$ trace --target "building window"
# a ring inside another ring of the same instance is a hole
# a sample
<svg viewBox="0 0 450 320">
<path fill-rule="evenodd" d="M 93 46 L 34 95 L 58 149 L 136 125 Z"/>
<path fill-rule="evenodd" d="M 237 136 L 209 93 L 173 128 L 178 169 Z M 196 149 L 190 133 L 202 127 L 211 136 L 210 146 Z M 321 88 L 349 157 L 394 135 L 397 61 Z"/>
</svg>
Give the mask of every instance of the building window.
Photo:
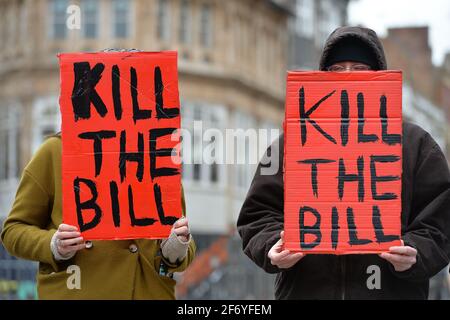
<svg viewBox="0 0 450 320">
<path fill-rule="evenodd" d="M 8 31 L 6 27 L 8 25 L 6 20 L 5 13 L 3 13 L 4 18 L 0 20 L 0 50 L 2 50 L 2 53 L 4 48 L 7 48 L 7 43 L 8 39 L 7 34 L 8 36 Z M 0 4 L 0 9 L 2 12 L 6 12 L 7 8 L 4 4 Z"/>
<path fill-rule="evenodd" d="M 170 36 L 170 21 L 169 2 L 166 0 L 159 0 L 158 3 L 157 29 L 157 35 L 160 40 L 165 40 L 165 41 L 169 40 Z"/>
<path fill-rule="evenodd" d="M 297 33 L 304 36 L 308 38 L 312 38 L 314 34 L 314 0 L 297 0 L 297 4 L 296 13 L 297 13 L 296 28 Z"/>
<path fill-rule="evenodd" d="M 217 163 L 217 161 L 213 161 L 208 165 L 210 167 L 208 168 L 209 174 L 209 178 L 210 182 L 214 184 L 219 182 L 219 167 Z M 209 113 L 209 121 L 210 119 L 209 127 L 217 129 L 221 128 L 220 121 L 221 123 L 221 121 L 218 116 L 221 114 L 216 114 L 214 110 L 211 110 L 213 111 Z M 217 160 L 218 152 L 220 152 L 221 151 L 217 149 L 222 147 L 219 142 L 213 134 L 212 136 L 208 137 L 209 139 L 209 145 L 211 146 L 215 146 L 215 148 L 213 152 L 212 153 L 212 157 Z M 226 119 L 222 119 L 222 122 L 225 120 Z"/>
<path fill-rule="evenodd" d="M 114 24 L 113 28 L 114 32 L 114 38 L 126 38 L 129 36 L 130 20 L 130 11 L 129 0 L 114 0 L 113 4 Z"/>
<path fill-rule="evenodd" d="M 96 38 L 98 35 L 98 0 L 84 0 L 81 2 L 81 6 L 83 29 L 83 33 L 85 38 Z"/>
<path fill-rule="evenodd" d="M 24 43 L 27 41 L 28 31 L 32 23 L 30 15 L 31 9 L 26 3 L 22 2 L 21 2 L 18 9 L 19 11 L 17 20 L 21 23 L 20 24 L 18 32 L 18 42 L 20 43 Z"/>
<path fill-rule="evenodd" d="M 18 103 L 0 105 L 0 178 L 0 212 L 5 213 L 9 212 L 13 203 L 15 193 L 19 180 L 21 168 L 21 140 L 20 121 L 21 107 Z M 2 265 L 1 260 L 0 265 Z"/>
<path fill-rule="evenodd" d="M 66 38 L 67 33 L 66 20 L 66 11 L 69 4 L 69 0 L 52 0 L 51 4 L 52 16 L 52 34 L 53 38 L 57 39 L 61 39 Z"/>
<path fill-rule="evenodd" d="M 235 186 L 240 189 L 247 189 L 250 185 L 254 172 L 255 164 L 250 161 L 251 160 L 256 162 L 254 156 L 258 146 L 253 139 L 258 138 L 256 133 L 254 134 L 257 136 L 252 136 L 252 132 L 256 132 L 256 124 L 254 118 L 248 114 L 236 110 L 233 115 L 234 129 L 238 130 L 240 131 L 236 131 L 235 145 L 234 145 L 236 161 L 235 167 Z"/>
<path fill-rule="evenodd" d="M 33 154 L 37 150 L 45 139 L 50 136 L 60 131 L 61 125 L 61 120 L 58 105 L 58 100 L 56 96 L 49 97 L 39 98 L 34 102 L 33 111 L 33 126 L 32 149 Z"/>
<path fill-rule="evenodd" d="M 193 157 L 193 180 L 197 182 L 201 181 L 202 177 L 206 178 L 202 173 L 203 162 L 202 151 L 203 151 L 202 144 L 202 132 L 194 130 L 192 135 L 193 139 L 191 144 Z M 202 115 L 201 110 L 199 105 L 194 105 L 193 108 L 194 108 L 193 117 L 194 122 L 197 121 L 202 121 Z"/>
<path fill-rule="evenodd" d="M 210 171 L 210 181 L 213 183 L 217 183 L 219 178 L 218 177 L 218 164 L 215 162 L 210 165 L 211 166 Z"/>
<path fill-rule="evenodd" d="M 179 41 L 184 44 L 190 43 L 191 39 L 191 16 L 190 11 L 191 9 L 189 0 L 185 0 L 181 1 L 180 11 L 179 32 Z"/>
<path fill-rule="evenodd" d="M 9 146 L 9 137 L 10 133 L 6 130 L 1 130 L 0 133 L 0 142 L 6 151 L 7 152 L 1 152 L 0 155 L 0 182 L 1 180 L 5 180 L 8 178 L 9 174 L 9 162 L 8 158 Z"/>
<path fill-rule="evenodd" d="M 193 166 L 193 180 L 196 181 L 200 181 L 201 179 L 201 165 L 197 163 L 194 163 Z"/>
<path fill-rule="evenodd" d="M 0 152 L 0 183 L 3 181 L 15 179 L 20 176 L 20 139 L 19 116 L 19 109 L 17 105 L 4 107 L 0 107 L 0 143 L 2 147 L 2 152 Z"/>
<path fill-rule="evenodd" d="M 343 19 L 342 16 L 341 10 L 338 3 L 330 0 L 322 1 L 319 6 L 319 41 L 318 45 L 322 45 L 326 40 L 330 34 L 334 30 L 341 25 Z"/>
<path fill-rule="evenodd" d="M 204 47 L 208 48 L 212 47 L 212 36 L 213 32 L 212 21 L 212 14 L 211 7 L 210 5 L 205 3 L 206 4 L 202 4 L 201 8 L 200 17 L 200 44 Z"/>
<path fill-rule="evenodd" d="M 217 139 L 218 132 L 224 133 L 224 130 L 227 119 L 226 108 L 222 106 L 212 105 L 205 103 L 201 103 L 183 102 L 182 115 L 182 126 L 185 132 L 189 132 L 189 137 L 183 137 L 183 180 L 207 187 L 210 186 L 223 186 L 225 183 L 225 165 L 221 165 L 220 161 L 223 157 L 224 153 L 223 139 Z M 202 130 L 194 130 L 194 122 L 198 127 L 200 122 Z M 204 157 L 210 155 L 211 159 Z M 205 135 L 209 130 L 209 136 Z"/>
<path fill-rule="evenodd" d="M 237 168 L 236 173 L 237 171 L 237 187 L 245 189 L 246 187 L 247 189 L 248 171 L 248 166 L 250 165 L 248 162 L 249 143 L 249 139 L 248 137 L 244 137 L 244 139 L 245 143 L 241 145 L 237 146 L 237 155 L 238 163 L 236 164 Z"/>
</svg>

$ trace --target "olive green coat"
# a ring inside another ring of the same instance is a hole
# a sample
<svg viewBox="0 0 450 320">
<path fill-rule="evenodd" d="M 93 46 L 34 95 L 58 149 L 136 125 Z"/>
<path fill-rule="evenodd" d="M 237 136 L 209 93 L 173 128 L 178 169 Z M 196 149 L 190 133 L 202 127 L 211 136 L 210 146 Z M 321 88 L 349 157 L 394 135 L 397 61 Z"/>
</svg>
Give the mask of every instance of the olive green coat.
<svg viewBox="0 0 450 320">
<path fill-rule="evenodd" d="M 12 209 L 4 224 L 1 238 L 4 246 L 10 254 L 20 258 L 39 261 L 39 270 L 37 276 L 38 295 L 40 299 L 174 299 L 176 281 L 166 276 L 160 276 L 158 272 L 161 259 L 160 250 L 160 240 L 92 241 L 92 247 L 81 250 L 70 260 L 62 262 L 55 261 L 50 248 L 50 241 L 58 226 L 62 223 L 61 164 L 61 138 L 53 137 L 46 140 L 25 169 L 20 183 Z M 184 271 L 194 258 L 195 252 L 195 242 L 191 240 L 187 256 L 179 265 L 173 265 L 164 259 L 171 273 Z M 78 265 L 80 273 L 80 289 L 72 287 L 76 284 L 72 267 L 68 269 L 72 265 Z M 139 250 L 130 250 L 130 244 L 135 244 Z M 182 201 L 184 213 L 184 196 Z"/>
</svg>

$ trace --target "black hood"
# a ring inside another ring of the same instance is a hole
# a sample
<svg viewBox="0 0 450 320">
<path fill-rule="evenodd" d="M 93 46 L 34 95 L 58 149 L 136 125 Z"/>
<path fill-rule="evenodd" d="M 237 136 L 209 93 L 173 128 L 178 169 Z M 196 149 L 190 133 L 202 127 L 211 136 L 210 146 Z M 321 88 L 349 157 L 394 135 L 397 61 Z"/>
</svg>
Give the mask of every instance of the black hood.
<svg viewBox="0 0 450 320">
<path fill-rule="evenodd" d="M 325 43 L 319 67 L 321 71 L 326 71 L 327 62 L 336 45 L 345 39 L 358 39 L 364 43 L 372 50 L 375 57 L 377 61 L 377 70 L 387 70 L 387 64 L 384 51 L 383 46 L 375 31 L 367 28 L 359 27 L 342 27 L 335 30 L 329 37 Z"/>
</svg>

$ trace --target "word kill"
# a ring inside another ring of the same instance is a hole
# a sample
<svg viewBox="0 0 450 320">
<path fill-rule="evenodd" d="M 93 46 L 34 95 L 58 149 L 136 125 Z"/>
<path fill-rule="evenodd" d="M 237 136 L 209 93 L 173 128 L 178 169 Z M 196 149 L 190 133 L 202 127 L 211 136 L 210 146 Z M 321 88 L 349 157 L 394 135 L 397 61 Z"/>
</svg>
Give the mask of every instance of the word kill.
<svg viewBox="0 0 450 320">
<path fill-rule="evenodd" d="M 79 62 L 74 64 L 74 68 L 75 80 L 71 98 L 72 102 L 75 121 L 82 119 L 89 119 L 91 115 L 91 102 L 101 117 L 104 117 L 108 111 L 105 104 L 95 88 L 102 76 L 105 66 L 103 63 L 97 63 L 91 70 L 89 62 Z M 156 114 L 156 119 L 173 118 L 179 116 L 179 108 L 164 108 L 163 97 L 163 89 L 164 89 L 160 67 L 156 66 L 154 69 L 154 91 Z M 135 67 L 130 67 L 130 89 L 132 104 L 134 121 L 151 118 L 153 110 L 141 109 L 139 105 L 138 98 L 137 73 Z M 112 90 L 112 94 L 115 118 L 121 120 L 123 111 L 122 106 L 120 84 L 120 70 L 118 65 L 113 65 L 111 70 Z"/>
</svg>

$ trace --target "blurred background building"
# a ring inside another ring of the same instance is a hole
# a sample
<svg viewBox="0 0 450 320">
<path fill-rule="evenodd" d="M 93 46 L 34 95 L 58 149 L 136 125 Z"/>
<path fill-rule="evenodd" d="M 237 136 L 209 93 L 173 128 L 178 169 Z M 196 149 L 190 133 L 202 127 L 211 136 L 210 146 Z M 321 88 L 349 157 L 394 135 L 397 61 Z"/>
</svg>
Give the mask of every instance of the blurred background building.
<svg viewBox="0 0 450 320">
<path fill-rule="evenodd" d="M 347 24 L 348 0 L 47 0 L 0 0 L 0 221 L 7 217 L 22 170 L 46 136 L 60 130 L 60 121 L 58 101 L 59 85 L 58 52 L 97 51 L 106 48 L 136 48 L 147 51 L 177 50 L 179 62 L 179 84 L 183 127 L 193 133 L 194 121 L 202 121 L 203 129 L 252 128 L 281 129 L 284 112 L 284 84 L 286 69 L 316 69 L 323 44 L 326 38 L 336 27 Z M 241 242 L 235 231 L 236 220 L 255 170 L 251 165 L 221 165 L 213 163 L 184 165 L 183 180 L 191 228 L 198 246 L 197 258 L 188 270 L 178 276 L 177 297 L 187 299 L 273 299 L 274 277 L 257 268 L 242 252 Z M 426 28 L 391 29 L 384 41 L 391 66 L 405 70 L 405 115 L 431 131 L 444 149 L 447 145 L 450 101 L 450 55 L 442 68 L 432 66 Z M 10 257 L 0 245 L 0 298 L 34 298 L 35 264 Z M 81 28 L 72 30 L 66 27 L 69 5 L 77 5 L 81 10 Z M 193 156 L 199 151 L 200 136 L 182 143 L 194 143 Z M 246 144 L 246 152 L 256 147 Z"/>
<path fill-rule="evenodd" d="M 340 26 L 346 25 L 348 20 L 347 11 L 350 0 L 295 0 L 292 1 L 295 14 L 294 18 L 290 22 L 290 29 L 289 54 L 288 58 L 290 67 L 292 69 L 312 70 L 318 68 L 322 48 L 325 41 L 333 30 Z"/>
<path fill-rule="evenodd" d="M 443 67 L 435 67 L 432 62 L 432 51 L 429 42 L 429 30 L 427 26 L 421 27 L 412 27 L 392 28 L 388 29 L 387 35 L 383 40 L 383 44 L 385 48 L 389 66 L 389 68 L 394 69 L 403 70 L 403 78 L 404 82 L 403 91 L 403 111 L 405 119 L 416 123 L 432 134 L 432 135 L 444 151 L 446 151 L 448 141 L 447 132 L 448 121 L 447 121 L 445 104 L 443 100 Z"/>
</svg>

